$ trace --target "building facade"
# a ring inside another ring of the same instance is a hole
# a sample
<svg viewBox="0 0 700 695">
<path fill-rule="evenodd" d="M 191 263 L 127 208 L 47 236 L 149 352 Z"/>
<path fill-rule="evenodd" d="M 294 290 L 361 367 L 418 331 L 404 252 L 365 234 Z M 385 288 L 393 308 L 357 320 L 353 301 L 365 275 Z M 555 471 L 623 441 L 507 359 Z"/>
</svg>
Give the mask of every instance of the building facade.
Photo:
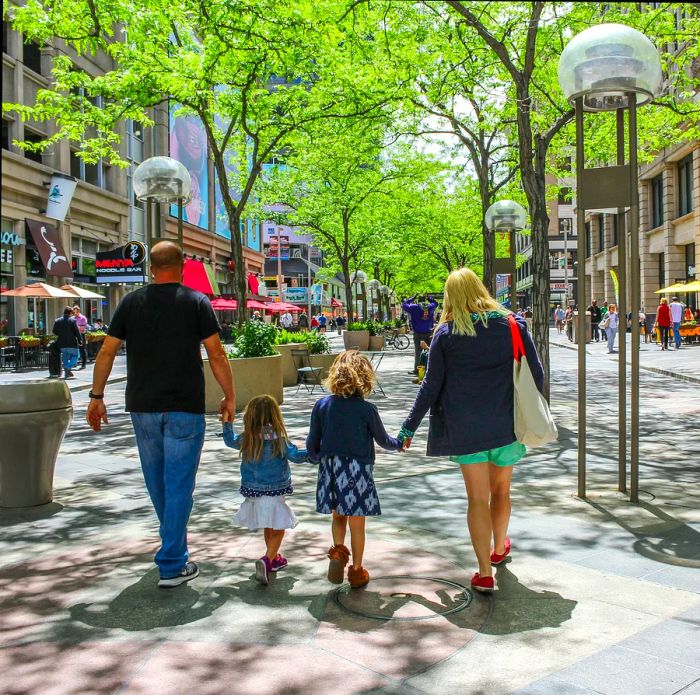
<svg viewBox="0 0 700 695">
<path fill-rule="evenodd" d="M 2 155 L 0 259 L 2 289 L 11 289 L 38 280 L 57 286 L 70 282 L 103 295 L 103 300 L 77 300 L 88 319 L 102 318 L 108 322 L 119 300 L 139 283 L 98 282 L 95 264 L 99 253 L 111 251 L 132 241 L 146 242 L 147 204 L 135 199 L 132 185 L 133 171 L 145 158 L 167 154 L 183 161 L 193 177 L 194 199 L 183 209 L 183 251 L 209 266 L 209 276 L 216 279 L 216 294 L 232 294 L 230 233 L 201 125 L 176 115 L 174 106 L 162 105 L 148 113 L 156 125 L 146 128 L 137 121 L 124 121 L 118 125 L 119 155 L 130 164 L 125 168 L 111 166 L 105 161 L 87 165 L 77 155 L 79 144 L 63 140 L 42 153 L 21 150 L 12 141 L 40 142 L 53 133 L 51 122 L 32 122 L 4 116 L 2 122 Z M 42 48 L 3 22 L 3 102 L 34 105 L 38 89 L 49 88 L 53 55 L 60 53 L 69 57 L 77 69 L 96 77 L 114 67 L 107 55 L 78 55 L 59 39 Z M 48 333 L 64 302 L 60 300 L 34 300 L 0 296 L 0 333 L 13 336 L 26 329 L 39 333 Z M 57 276 L 44 264 L 30 229 L 39 225 L 48 229 L 55 228 L 60 247 L 72 266 L 72 275 Z M 65 222 L 46 217 L 50 179 L 56 173 L 78 180 Z M 248 220 L 240 231 L 244 246 L 244 260 L 249 277 L 261 276 L 265 268 L 261 225 Z M 177 208 L 154 204 L 151 209 L 152 239 L 177 239 Z M 250 288 L 258 286 L 251 279 Z"/>
</svg>

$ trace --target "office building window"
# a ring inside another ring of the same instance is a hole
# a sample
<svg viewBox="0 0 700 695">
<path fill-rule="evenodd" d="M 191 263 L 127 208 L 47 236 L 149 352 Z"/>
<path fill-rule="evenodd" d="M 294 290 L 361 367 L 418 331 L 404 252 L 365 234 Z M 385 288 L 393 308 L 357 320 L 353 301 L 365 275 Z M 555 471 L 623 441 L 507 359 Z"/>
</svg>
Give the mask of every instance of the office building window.
<svg viewBox="0 0 700 695">
<path fill-rule="evenodd" d="M 663 206 L 663 174 L 661 174 L 651 180 L 651 224 L 652 228 L 656 228 L 662 225 L 664 221 Z"/>
<path fill-rule="evenodd" d="M 24 43 L 23 58 L 23 63 L 25 67 L 30 69 L 36 73 L 41 75 L 41 53 L 39 45 L 33 41 L 29 41 Z"/>
<path fill-rule="evenodd" d="M 612 216 L 612 245 L 617 246 L 619 242 L 619 217 L 617 213 Z"/>
<path fill-rule="evenodd" d="M 99 187 L 104 187 L 105 183 L 104 168 L 101 160 L 94 164 L 90 163 L 85 163 L 77 154 L 75 150 L 71 150 L 70 155 L 70 167 L 71 175 L 78 179 Z"/>
<path fill-rule="evenodd" d="M 591 225 L 589 221 L 585 223 L 586 247 L 586 257 L 590 257 L 592 254 L 592 242 Z"/>
<path fill-rule="evenodd" d="M 2 27 L 2 49 L 3 53 L 8 53 L 9 26 L 7 22 L 3 20 Z"/>
<path fill-rule="evenodd" d="M 665 259 L 665 254 L 661 252 L 658 256 L 658 276 L 659 288 L 662 288 L 666 286 Z"/>
<path fill-rule="evenodd" d="M 38 133 L 28 130 L 25 126 L 24 139 L 25 141 L 31 143 L 37 143 L 42 142 L 45 138 Z M 23 150 L 24 157 L 33 161 L 40 163 L 42 163 L 42 153 L 38 151 Z"/>
<path fill-rule="evenodd" d="M 686 277 L 689 282 L 695 280 L 695 276 L 697 271 L 695 257 L 696 250 L 696 245 L 692 243 L 685 246 L 686 268 Z"/>
<path fill-rule="evenodd" d="M 10 140 L 10 122 L 4 119 L 2 121 L 2 149 L 6 150 L 10 150 L 11 141 Z"/>
<path fill-rule="evenodd" d="M 605 216 L 602 214 L 598 214 L 598 251 L 600 252 L 604 251 L 605 247 Z"/>
<path fill-rule="evenodd" d="M 680 161 L 678 165 L 679 201 L 679 217 L 687 214 L 693 210 L 693 155 L 691 154 Z"/>
</svg>

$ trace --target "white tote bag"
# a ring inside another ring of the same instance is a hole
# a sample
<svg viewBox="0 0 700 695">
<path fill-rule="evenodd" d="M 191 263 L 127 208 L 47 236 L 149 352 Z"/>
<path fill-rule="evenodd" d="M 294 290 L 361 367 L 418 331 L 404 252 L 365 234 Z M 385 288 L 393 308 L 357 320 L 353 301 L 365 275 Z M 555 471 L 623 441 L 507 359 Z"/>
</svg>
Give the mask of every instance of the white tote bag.
<svg viewBox="0 0 700 695">
<path fill-rule="evenodd" d="M 508 318 L 510 324 L 514 358 L 513 369 L 514 397 L 514 412 L 515 432 L 517 440 L 528 447 L 538 447 L 557 440 L 558 432 L 546 400 L 537 388 L 528 363 L 518 324 L 511 314 Z"/>
</svg>

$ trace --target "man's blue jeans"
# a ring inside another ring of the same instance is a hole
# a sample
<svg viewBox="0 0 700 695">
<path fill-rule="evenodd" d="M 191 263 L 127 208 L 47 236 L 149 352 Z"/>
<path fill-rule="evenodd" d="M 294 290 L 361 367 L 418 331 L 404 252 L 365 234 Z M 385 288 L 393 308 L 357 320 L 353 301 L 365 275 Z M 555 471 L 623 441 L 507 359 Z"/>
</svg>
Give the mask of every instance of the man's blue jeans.
<svg viewBox="0 0 700 695">
<path fill-rule="evenodd" d="M 189 558 L 187 546 L 187 526 L 193 503 L 193 492 L 204 439 L 205 425 L 204 415 L 184 412 L 132 413 L 131 417 L 135 432 L 145 483 L 160 524 L 161 547 L 155 555 L 155 562 L 163 579 L 177 577 Z"/>
<path fill-rule="evenodd" d="M 680 328 L 681 322 L 673 322 L 673 328 L 674 340 L 676 348 L 679 348 L 681 345 L 681 341 Z"/>
<path fill-rule="evenodd" d="M 69 371 L 73 369 L 77 364 L 79 357 L 79 350 L 76 346 L 75 348 L 61 348 L 61 353 L 62 363 L 65 371 Z"/>
</svg>

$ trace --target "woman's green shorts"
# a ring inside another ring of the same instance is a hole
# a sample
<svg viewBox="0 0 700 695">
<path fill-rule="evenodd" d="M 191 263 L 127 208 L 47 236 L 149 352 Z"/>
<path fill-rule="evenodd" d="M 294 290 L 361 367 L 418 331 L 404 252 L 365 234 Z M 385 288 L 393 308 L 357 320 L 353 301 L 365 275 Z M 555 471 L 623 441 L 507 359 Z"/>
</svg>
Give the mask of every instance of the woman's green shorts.
<svg viewBox="0 0 700 695">
<path fill-rule="evenodd" d="M 512 466 L 524 456 L 526 452 L 526 447 L 517 440 L 511 444 L 488 450 L 466 455 L 454 456 L 450 456 L 450 461 L 462 465 L 491 462 L 497 466 L 502 467 Z"/>
</svg>

